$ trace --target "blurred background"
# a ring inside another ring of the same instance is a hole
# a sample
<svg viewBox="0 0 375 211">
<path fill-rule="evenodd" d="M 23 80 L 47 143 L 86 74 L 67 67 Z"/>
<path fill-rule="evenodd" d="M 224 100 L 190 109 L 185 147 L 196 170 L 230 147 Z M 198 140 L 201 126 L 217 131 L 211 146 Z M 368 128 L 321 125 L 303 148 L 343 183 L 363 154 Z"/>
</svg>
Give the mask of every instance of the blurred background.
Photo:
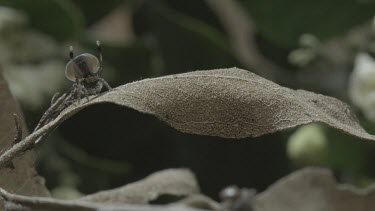
<svg viewBox="0 0 375 211">
<path fill-rule="evenodd" d="M 18 98 L 25 114 L 28 128 L 32 130 L 45 110 L 49 107 L 51 97 L 57 92 L 65 92 L 72 84 L 64 77 L 64 69 L 68 59 L 68 47 L 73 44 L 76 54 L 87 52 L 96 54 L 95 40 L 100 40 L 103 46 L 104 62 L 103 77 L 114 87 L 140 79 L 184 72 L 237 66 L 246 69 L 282 85 L 296 89 L 303 89 L 335 97 L 351 105 L 364 128 L 370 133 L 375 133 L 375 0 L 298 0 L 141 0 L 0 0 L 0 62 L 13 94 Z M 157 170 L 175 167 L 188 167 L 197 175 L 203 192 L 215 198 L 220 189 L 231 184 L 254 188 L 260 192 L 281 177 L 303 166 L 324 166 L 334 170 L 338 180 L 364 187 L 375 182 L 375 143 L 360 140 L 320 124 L 313 124 L 257 138 L 234 140 L 185 134 L 176 131 L 154 117 L 138 113 L 133 110 L 109 104 L 88 107 L 62 124 L 37 151 L 37 167 L 55 197 L 66 198 L 75 198 L 81 195 L 120 186 L 139 179 Z"/>
</svg>

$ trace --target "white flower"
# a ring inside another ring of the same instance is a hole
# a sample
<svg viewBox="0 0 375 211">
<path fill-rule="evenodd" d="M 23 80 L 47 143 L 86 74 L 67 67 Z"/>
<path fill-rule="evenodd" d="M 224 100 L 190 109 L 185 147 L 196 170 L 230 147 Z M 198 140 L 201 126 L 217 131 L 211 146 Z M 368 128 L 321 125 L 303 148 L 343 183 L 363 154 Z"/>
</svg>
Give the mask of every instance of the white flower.
<svg viewBox="0 0 375 211">
<path fill-rule="evenodd" d="M 292 162 L 298 165 L 323 165 L 326 161 L 328 150 L 328 140 L 321 125 L 316 123 L 312 123 L 314 124 L 309 124 L 301 127 L 292 134 L 289 138 L 287 144 L 287 153 L 288 157 L 292 160 Z"/>
<path fill-rule="evenodd" d="M 361 53 L 357 55 L 355 60 L 354 67 L 353 71 L 350 77 L 349 86 L 349 95 L 352 101 L 356 106 L 360 108 L 366 117 L 370 120 L 375 121 L 375 61 L 369 54 Z"/>
</svg>

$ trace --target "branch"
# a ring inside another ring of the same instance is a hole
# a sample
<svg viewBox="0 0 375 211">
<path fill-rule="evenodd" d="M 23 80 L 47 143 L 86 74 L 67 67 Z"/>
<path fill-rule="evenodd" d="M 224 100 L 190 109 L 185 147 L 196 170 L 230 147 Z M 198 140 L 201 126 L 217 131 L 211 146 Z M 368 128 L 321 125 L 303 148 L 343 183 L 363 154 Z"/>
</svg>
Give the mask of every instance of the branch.
<svg viewBox="0 0 375 211">
<path fill-rule="evenodd" d="M 20 141 L 22 136 L 20 133 L 21 130 L 17 129 L 20 128 L 19 121 L 15 115 L 16 126 L 16 134 L 14 144 L 11 148 L 5 151 L 0 157 L 0 169 L 6 167 L 10 164 L 12 159 L 19 156 L 30 149 L 34 148 L 35 144 L 40 142 L 46 135 L 50 131 L 55 128 L 59 123 L 59 121 L 55 121 L 55 119 L 61 112 L 63 110 L 68 106 L 64 103 L 67 98 L 65 93 L 51 105 L 47 110 L 42 117 L 33 133 L 26 137 L 24 140 Z"/>
<path fill-rule="evenodd" d="M 15 144 L 20 142 L 22 139 L 22 129 L 19 116 L 18 115 L 14 113 L 13 115 L 14 117 L 15 125 L 15 129 L 16 133 L 14 139 L 14 141 L 13 141 Z"/>
</svg>

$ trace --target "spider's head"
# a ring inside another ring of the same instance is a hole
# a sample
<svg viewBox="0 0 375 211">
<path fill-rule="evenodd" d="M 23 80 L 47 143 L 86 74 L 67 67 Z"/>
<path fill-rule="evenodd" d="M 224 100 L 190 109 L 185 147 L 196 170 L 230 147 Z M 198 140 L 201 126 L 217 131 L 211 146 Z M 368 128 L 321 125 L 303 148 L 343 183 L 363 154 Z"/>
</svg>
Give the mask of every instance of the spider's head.
<svg viewBox="0 0 375 211">
<path fill-rule="evenodd" d="M 72 81 L 76 81 L 78 79 L 85 79 L 92 76 L 97 76 L 99 72 L 100 68 L 100 63 L 97 57 L 93 55 L 88 53 L 84 53 L 77 56 L 71 59 L 67 64 L 65 70 L 65 75 L 68 79 Z"/>
</svg>

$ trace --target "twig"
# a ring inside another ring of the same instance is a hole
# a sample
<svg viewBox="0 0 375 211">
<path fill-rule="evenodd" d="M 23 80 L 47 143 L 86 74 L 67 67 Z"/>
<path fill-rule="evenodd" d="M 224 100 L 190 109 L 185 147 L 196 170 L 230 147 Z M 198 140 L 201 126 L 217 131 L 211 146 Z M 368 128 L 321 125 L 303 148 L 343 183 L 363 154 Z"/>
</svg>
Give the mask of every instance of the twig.
<svg viewBox="0 0 375 211">
<path fill-rule="evenodd" d="M 61 112 L 76 101 L 74 89 L 70 89 L 68 92 L 59 97 L 57 92 L 52 98 L 51 101 L 51 105 L 45 112 L 41 118 L 39 122 L 32 133 L 23 140 L 22 140 L 22 132 L 19 119 L 15 115 L 16 127 L 16 134 L 14 144 L 11 148 L 7 150 L 3 153 L 0 152 L 0 169 L 12 165 L 11 160 L 16 157 L 21 155 L 27 151 L 35 147 L 41 143 L 62 121 L 64 119 L 68 118 L 68 115 L 63 117 L 56 120 L 56 119 Z"/>
<path fill-rule="evenodd" d="M 15 134 L 13 142 L 11 146 L 18 143 L 22 140 L 22 127 L 21 125 L 19 116 L 15 113 L 13 115 L 15 123 Z M 13 169 L 15 168 L 13 163 L 10 161 L 3 165 L 7 168 L 11 168 Z M 2 152 L 1 150 L 0 153 Z"/>
<path fill-rule="evenodd" d="M 52 129 L 57 125 L 60 123 L 55 119 L 42 127 L 25 138 L 25 139 L 18 143 L 14 145 L 8 150 L 3 153 L 0 157 L 0 169 L 5 167 L 12 159 L 18 156 L 24 152 L 32 148 L 35 142 L 38 138 Z"/>
<path fill-rule="evenodd" d="M 14 141 L 13 141 L 15 144 L 20 142 L 22 139 L 22 128 L 20 123 L 20 119 L 17 114 L 14 113 L 13 116 L 14 116 L 15 126 L 15 132 L 16 132 L 15 134 Z"/>
<path fill-rule="evenodd" d="M 16 127 L 16 135 L 14 145 L 0 156 L 0 169 L 6 167 L 10 164 L 12 159 L 31 149 L 36 146 L 36 144 L 41 142 L 48 134 L 48 132 L 56 128 L 59 123 L 56 119 L 56 117 L 70 104 L 66 103 L 67 98 L 66 94 L 61 95 L 47 110 L 43 115 L 35 129 L 33 133 L 28 136 L 22 141 L 20 141 L 22 136 L 21 128 L 19 122 L 19 121 L 15 115 Z"/>
</svg>

